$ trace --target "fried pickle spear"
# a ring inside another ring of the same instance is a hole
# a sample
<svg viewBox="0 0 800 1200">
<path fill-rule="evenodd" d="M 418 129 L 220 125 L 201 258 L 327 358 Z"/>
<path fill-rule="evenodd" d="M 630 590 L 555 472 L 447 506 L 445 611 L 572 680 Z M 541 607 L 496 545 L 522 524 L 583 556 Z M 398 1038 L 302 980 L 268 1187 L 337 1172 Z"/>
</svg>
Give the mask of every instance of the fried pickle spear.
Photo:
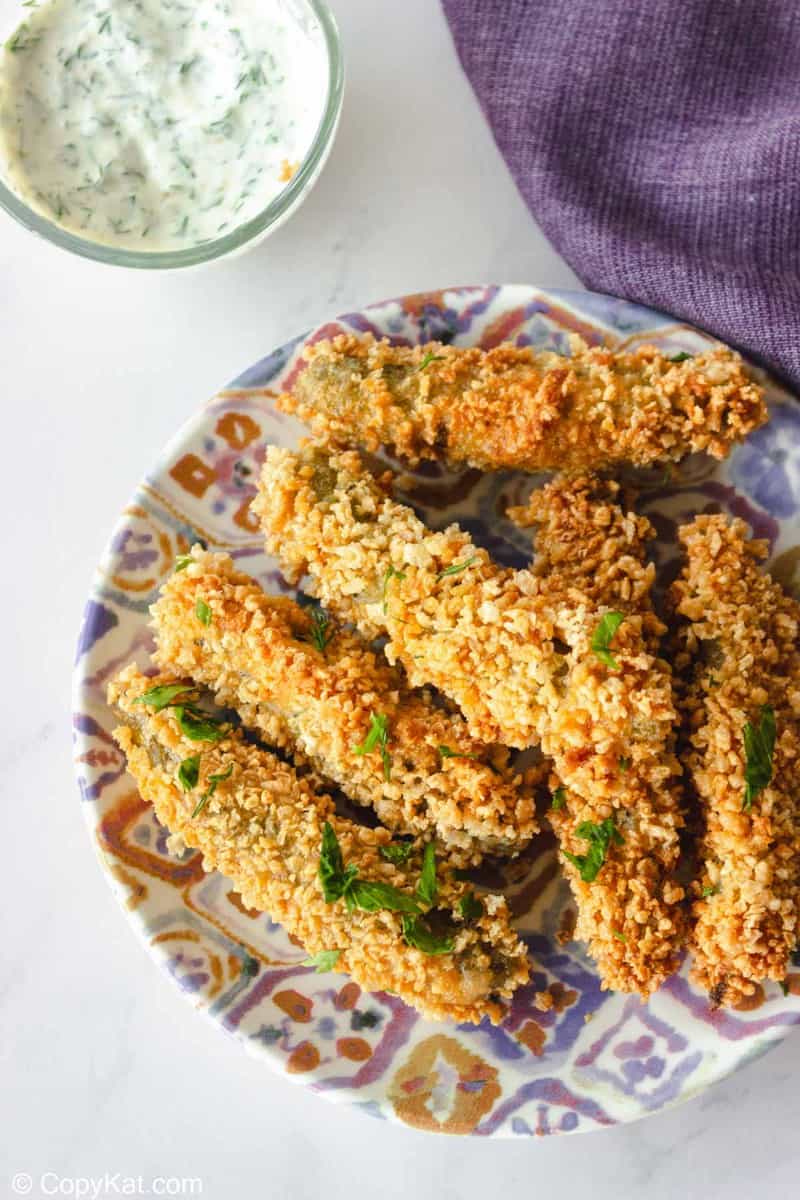
<svg viewBox="0 0 800 1200">
<path fill-rule="evenodd" d="M 372 806 L 383 824 L 396 831 L 437 838 L 465 865 L 479 862 L 485 853 L 518 854 L 536 832 L 533 800 L 516 786 L 521 782 L 492 763 L 490 748 L 470 737 L 463 718 L 435 706 L 425 694 L 408 690 L 399 671 L 373 652 L 358 635 L 335 627 L 319 610 L 310 613 L 288 599 L 269 596 L 249 577 L 237 571 L 228 555 L 206 553 L 195 545 L 188 566 L 170 577 L 151 611 L 156 638 L 155 659 L 161 668 L 197 680 L 213 690 L 219 703 L 236 709 L 244 723 L 284 750 L 296 751 L 359 804 Z"/>
<path fill-rule="evenodd" d="M 385 652 L 390 662 L 401 662 L 413 687 L 432 683 L 459 705 L 475 737 L 522 748 L 539 741 L 548 709 L 558 701 L 557 679 L 565 667 L 553 644 L 553 621 L 532 575 L 500 568 L 455 525 L 439 533 L 428 530 L 411 509 L 392 500 L 385 487 L 364 468 L 358 455 L 311 445 L 298 453 L 270 446 L 253 510 L 260 516 L 270 551 L 278 556 L 289 578 L 296 582 L 308 571 L 311 590 L 327 608 L 356 625 L 367 638 L 389 634 Z"/>
<path fill-rule="evenodd" d="M 670 667 L 658 654 L 659 640 L 665 629 L 652 610 L 651 593 L 655 570 L 645 559 L 647 541 L 655 535 L 650 522 L 622 505 L 619 484 L 589 476 L 559 478 L 533 493 L 527 505 L 508 512 L 522 527 L 537 526 L 534 570 L 550 593 L 578 605 L 586 595 L 599 607 L 626 614 L 619 631 L 636 627 L 635 661 L 640 664 L 638 680 L 632 661 L 625 664 L 618 691 L 609 690 L 606 666 L 587 657 L 582 675 L 574 673 L 545 745 L 556 751 L 559 768 L 550 781 L 558 802 L 548 814 L 565 855 L 564 864 L 578 906 L 577 937 L 587 941 L 607 986 L 648 995 L 677 967 L 677 953 L 686 933 L 684 890 L 675 879 L 680 853 L 680 832 L 684 824 L 674 732 L 677 716 L 672 697 Z M 592 864 L 580 861 L 603 852 L 603 864 L 592 881 Z M 596 753 L 586 757 L 591 773 L 579 762 L 591 745 Z M 625 741 L 605 739 L 616 730 L 625 732 Z"/>
<path fill-rule="evenodd" d="M 579 858 L 592 849 L 578 829 L 591 822 L 606 839 L 602 887 L 586 893 L 584 929 L 608 986 L 648 993 L 671 971 L 681 932 L 676 906 L 683 893 L 665 878 L 665 863 L 670 866 L 681 816 L 672 785 L 680 770 L 671 747 L 675 716 L 669 668 L 652 650 L 651 613 L 629 612 L 613 634 L 613 655 L 599 656 L 592 646 L 607 612 L 574 589 L 566 594 L 529 573 L 500 569 L 455 526 L 441 533 L 430 532 L 408 508 L 395 502 L 363 468 L 357 455 L 310 447 L 299 453 L 270 448 L 256 505 L 269 545 L 295 580 L 308 570 L 312 589 L 329 606 L 370 634 L 388 633 L 387 655 L 402 660 L 414 683 L 432 682 L 460 705 L 474 731 L 518 747 L 539 742 L 574 799 L 568 811 L 579 815 L 568 851 Z"/>
<path fill-rule="evenodd" d="M 740 356 L 725 346 L 675 362 L 652 346 L 616 353 L 604 348 L 588 348 L 580 338 L 574 338 L 572 357 L 505 344 L 490 350 L 456 348 L 433 342 L 412 349 L 365 336 L 342 335 L 306 347 L 307 365 L 279 406 L 309 422 L 315 434 L 341 445 L 362 446 L 372 451 L 386 444 L 413 464 L 424 458 L 443 458 L 453 465 L 466 464 L 480 469 L 561 470 L 596 470 L 624 462 L 643 466 L 676 460 L 701 449 L 719 458 L 767 419 L 762 389 L 746 376 Z"/>
<path fill-rule="evenodd" d="M 768 552 L 764 541 L 748 540 L 745 522 L 705 515 L 679 530 L 687 559 L 681 576 L 672 587 L 672 599 L 680 622 L 679 637 L 684 650 L 681 666 L 690 673 L 685 703 L 690 732 L 689 768 L 705 821 L 700 847 L 702 874 L 697 884 L 691 945 L 695 957 L 694 978 L 708 990 L 715 1004 L 732 1004 L 753 993 L 761 979 L 784 980 L 800 929 L 800 608 L 758 565 Z"/>
<path fill-rule="evenodd" d="M 336 816 L 331 798 L 317 792 L 276 756 L 246 743 L 237 731 L 211 726 L 211 737 L 197 738 L 197 720 L 181 695 L 184 707 L 150 708 L 141 698 L 155 687 L 185 684 L 189 692 L 194 684 L 171 676 L 145 677 L 131 664 L 109 685 L 108 698 L 121 720 L 114 734 L 144 799 L 153 803 L 158 819 L 187 846 L 201 850 L 206 870 L 219 870 L 229 878 L 247 906 L 268 913 L 312 953 L 339 951 L 336 969 L 346 971 L 366 990 L 391 990 L 429 1017 L 459 1021 L 500 1020 L 506 999 L 529 977 L 526 949 L 511 928 L 504 898 L 487 894 L 479 903 L 467 887 L 444 872 L 425 890 L 426 903 L 420 902 L 421 867 L 419 855 L 399 867 L 380 855 L 392 841 L 388 830 L 370 830 Z M 321 862 L 336 885 L 341 898 L 326 901 L 320 869 Z M 329 854 L 333 834 L 342 858 Z"/>
</svg>

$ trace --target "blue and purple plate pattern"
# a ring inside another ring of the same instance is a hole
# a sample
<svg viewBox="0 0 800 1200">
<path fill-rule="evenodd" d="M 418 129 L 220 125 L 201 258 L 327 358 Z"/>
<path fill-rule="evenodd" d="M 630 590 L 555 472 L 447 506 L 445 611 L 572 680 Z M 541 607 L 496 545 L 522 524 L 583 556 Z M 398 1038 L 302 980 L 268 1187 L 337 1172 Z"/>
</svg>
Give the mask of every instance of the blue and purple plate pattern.
<svg viewBox="0 0 800 1200">
<path fill-rule="evenodd" d="M 496 881 L 505 887 L 533 962 L 532 978 L 500 1027 L 438 1024 L 423 1019 L 390 994 L 367 994 L 344 976 L 317 974 L 301 965 L 305 953 L 267 916 L 247 909 L 226 878 L 204 872 L 198 854 L 169 855 L 166 832 L 140 797 L 111 736 L 115 721 L 103 698 L 108 679 L 131 658 L 146 666 L 151 643 L 147 610 L 178 555 L 197 539 L 229 553 L 270 591 L 292 592 L 266 554 L 249 506 L 267 443 L 295 446 L 304 429 L 274 408 L 275 396 L 291 385 L 304 339 L 296 339 L 261 360 L 199 410 L 165 449 L 121 517 L 94 578 L 79 639 L 74 687 L 75 762 L 83 809 L 100 863 L 128 919 L 152 955 L 192 1003 L 253 1052 L 306 1087 L 372 1115 L 432 1131 L 484 1136 L 524 1136 L 592 1130 L 639 1118 L 691 1097 L 780 1042 L 800 1019 L 800 970 L 788 976 L 788 992 L 769 984 L 742 1010 L 715 1011 L 689 982 L 686 965 L 648 1002 L 604 991 L 582 945 L 558 941 L 570 909 L 569 890 L 557 871 L 553 839 L 544 833 L 524 861 L 510 865 Z M 706 335 L 655 312 L 607 296 L 543 291 L 523 285 L 449 289 L 392 300 L 341 317 L 310 334 L 313 340 L 341 331 L 370 332 L 409 344 L 433 339 L 489 347 L 506 340 L 569 352 L 570 333 L 620 349 L 651 342 L 666 350 L 696 352 L 713 343 Z M 659 580 L 663 586 L 675 571 L 675 527 L 698 511 L 723 511 L 740 516 L 771 545 L 771 570 L 789 590 L 800 595 L 800 405 L 766 377 L 772 420 L 721 464 L 697 455 L 672 472 L 639 473 L 640 507 L 657 524 Z M 431 464 L 402 478 L 406 497 L 437 527 L 457 519 L 502 562 L 522 566 L 532 553 L 526 536 L 503 518 L 506 506 L 527 496 L 532 478 L 505 473 L 453 475 Z M 553 1007 L 540 1012 L 534 995 L 549 989 Z"/>
</svg>

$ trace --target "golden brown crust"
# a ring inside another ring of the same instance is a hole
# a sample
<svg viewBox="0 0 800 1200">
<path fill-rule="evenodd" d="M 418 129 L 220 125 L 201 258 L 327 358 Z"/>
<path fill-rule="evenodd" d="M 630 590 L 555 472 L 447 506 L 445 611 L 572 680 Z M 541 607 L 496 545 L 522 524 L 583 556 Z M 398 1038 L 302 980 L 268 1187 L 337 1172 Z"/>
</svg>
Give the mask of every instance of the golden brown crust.
<svg viewBox="0 0 800 1200">
<path fill-rule="evenodd" d="M 680 768 L 671 749 L 675 719 L 669 668 L 653 651 L 651 614 L 631 613 L 615 635 L 614 653 L 620 669 L 611 671 L 592 651 L 589 642 L 603 612 L 575 589 L 565 594 L 529 573 L 500 569 L 454 525 L 440 534 L 429 531 L 409 509 L 393 501 L 364 470 L 357 456 L 313 447 L 297 453 L 270 447 L 256 504 L 271 552 L 277 553 L 293 577 L 310 572 L 310 587 L 327 605 L 371 634 L 388 633 L 388 657 L 400 659 L 415 683 L 431 682 L 459 703 L 472 729 L 491 738 L 522 747 L 540 741 L 568 788 L 570 797 L 563 832 L 566 848 L 578 856 L 587 846 L 572 833 L 582 821 L 599 822 L 614 814 L 626 837 L 624 852 L 614 847 L 596 885 L 576 881 L 586 919 L 578 935 L 588 937 L 607 986 L 648 993 L 671 971 L 682 932 L 677 904 L 683 894 L 666 876 L 677 855 L 677 833 L 682 820 L 673 785 Z M 393 568 L 384 612 L 383 587 L 388 566 Z M 555 636 L 567 643 L 566 651 L 556 648 Z M 622 758 L 630 759 L 628 771 L 619 770 Z"/>
<path fill-rule="evenodd" d="M 378 851 L 392 839 L 385 829 L 370 830 L 335 816 L 331 798 L 318 793 L 285 764 L 267 752 L 246 743 L 235 730 L 216 744 L 192 742 L 182 735 L 172 708 L 155 713 L 134 701 L 155 684 L 175 682 L 175 676 L 145 677 L 131 664 L 109 686 L 108 699 L 122 719 L 114 733 L 144 799 L 152 802 L 159 820 L 188 847 L 200 849 L 207 870 L 219 870 L 231 880 L 247 906 L 268 913 L 313 954 L 325 949 L 342 951 L 335 969 L 346 971 L 366 990 L 392 990 L 427 1016 L 458 1021 L 501 1020 L 503 1003 L 529 976 L 526 949 L 512 929 L 503 897 L 482 896 L 483 913 L 468 923 L 461 916 L 459 902 L 470 889 L 440 870 L 437 912 L 442 912 L 454 939 L 454 951 L 433 957 L 405 943 L 399 913 L 348 909 L 343 900 L 326 903 L 318 875 L 323 823 L 331 821 L 347 864 L 356 864 L 360 877 L 386 883 L 413 895 L 420 868 L 419 856 L 401 868 L 383 860 Z M 185 793 L 176 781 L 179 762 L 201 752 L 200 779 L 196 789 Z M 196 816 L 197 803 L 212 774 L 222 773 L 234 768 Z"/>
<path fill-rule="evenodd" d="M 493 750 L 470 736 L 463 718 L 435 706 L 424 693 L 408 690 L 400 671 L 375 654 L 357 634 L 333 626 L 323 653 L 312 644 L 309 614 L 294 602 L 269 596 L 249 577 L 237 571 L 228 555 L 208 553 L 195 546 L 188 567 L 170 577 L 152 611 L 157 645 L 155 658 L 160 667 L 210 686 L 221 703 L 236 708 L 244 723 L 281 748 L 299 752 L 319 772 L 340 786 L 357 803 L 372 806 L 386 827 L 415 835 L 434 836 L 465 864 L 478 863 L 485 853 L 518 854 L 536 832 L 532 798 L 520 790 L 521 778 L 511 776 L 501 764 L 508 752 Z M 372 713 L 387 717 L 389 780 L 379 750 L 361 756 L 354 752 L 368 734 Z M 198 600 L 210 608 L 211 620 L 205 627 L 195 614 Z"/>
<path fill-rule="evenodd" d="M 579 908 L 575 936 L 587 940 L 607 985 L 650 994 L 677 965 L 677 951 L 685 934 L 684 891 L 675 881 L 683 819 L 674 734 L 676 719 L 669 666 L 658 655 L 659 637 L 664 628 L 652 611 L 650 592 L 655 570 L 644 561 L 647 540 L 654 535 L 650 523 L 619 504 L 619 485 L 590 476 L 562 476 L 533 493 L 527 505 L 509 513 L 522 527 L 537 526 L 534 569 L 551 597 L 562 595 L 568 604 L 589 597 L 595 606 L 628 614 L 614 637 L 613 651 L 621 670 L 613 673 L 594 655 L 573 643 L 573 663 L 563 700 L 542 745 L 559 764 L 551 780 L 552 791 L 563 785 L 562 806 L 550 811 L 550 820 L 563 848 L 574 854 L 586 853 L 587 842 L 576 834 L 582 821 L 600 822 L 611 817 L 625 842 L 611 847 L 596 881 L 586 884 L 570 860 L 562 860 Z"/>
<path fill-rule="evenodd" d="M 374 451 L 384 443 L 415 464 L 420 458 L 443 457 L 452 463 L 481 468 L 596 470 L 626 461 L 639 465 L 676 460 L 693 451 L 704 450 L 719 458 L 767 419 L 762 389 L 746 376 L 740 355 L 722 346 L 676 364 L 651 345 L 627 353 L 589 347 L 574 337 L 572 357 L 505 344 L 490 350 L 447 346 L 434 342 L 415 347 L 396 346 L 368 335 L 345 334 L 306 347 L 307 365 L 280 406 L 310 423 L 315 434 L 342 445 L 358 445 Z"/>
<path fill-rule="evenodd" d="M 744 521 L 702 515 L 679 531 L 687 556 L 683 573 L 673 586 L 672 599 L 680 622 L 681 666 L 688 674 L 685 703 L 690 732 L 689 767 L 702 810 L 704 829 L 700 844 L 702 872 L 696 886 L 692 947 L 695 959 L 694 975 L 718 1003 L 732 1004 L 754 992 L 758 980 L 783 980 L 798 937 L 800 896 L 800 606 L 757 566 L 767 553 L 765 543 L 748 540 Z M 774 709 L 777 730 L 771 783 L 753 799 L 750 811 L 744 811 L 746 757 L 743 741 L 745 723 L 758 726 L 764 704 Z"/>
</svg>

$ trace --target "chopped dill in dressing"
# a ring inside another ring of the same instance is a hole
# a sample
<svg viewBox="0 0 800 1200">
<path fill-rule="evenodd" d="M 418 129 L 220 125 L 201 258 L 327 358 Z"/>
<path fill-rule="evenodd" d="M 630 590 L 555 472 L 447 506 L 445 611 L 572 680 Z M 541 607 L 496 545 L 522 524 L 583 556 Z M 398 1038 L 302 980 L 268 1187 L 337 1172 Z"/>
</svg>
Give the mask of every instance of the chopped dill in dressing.
<svg viewBox="0 0 800 1200">
<path fill-rule="evenodd" d="M 188 248 L 222 236 L 259 214 L 281 191 L 309 149 L 322 116 L 328 84 L 328 69 L 321 32 L 290 0 L 42 0 L 6 42 L 0 60 L 0 174 L 22 200 L 69 231 L 98 242 L 143 252 Z"/>
</svg>

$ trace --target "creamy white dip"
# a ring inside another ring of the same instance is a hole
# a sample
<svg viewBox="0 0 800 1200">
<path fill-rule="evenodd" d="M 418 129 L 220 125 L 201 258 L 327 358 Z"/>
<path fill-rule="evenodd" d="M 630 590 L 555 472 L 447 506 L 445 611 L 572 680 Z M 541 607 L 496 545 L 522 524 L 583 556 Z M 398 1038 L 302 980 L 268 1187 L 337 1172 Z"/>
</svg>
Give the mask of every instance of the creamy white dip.
<svg viewBox="0 0 800 1200">
<path fill-rule="evenodd" d="M 96 242 L 144 252 L 187 248 L 220 237 L 257 215 L 283 188 L 309 150 L 323 113 L 328 85 L 328 65 L 322 33 L 306 7 L 295 0 L 47 0 L 34 8 L 5 45 L 0 61 L 0 172 L 7 186 L 26 203 L 70 231 Z"/>
</svg>

